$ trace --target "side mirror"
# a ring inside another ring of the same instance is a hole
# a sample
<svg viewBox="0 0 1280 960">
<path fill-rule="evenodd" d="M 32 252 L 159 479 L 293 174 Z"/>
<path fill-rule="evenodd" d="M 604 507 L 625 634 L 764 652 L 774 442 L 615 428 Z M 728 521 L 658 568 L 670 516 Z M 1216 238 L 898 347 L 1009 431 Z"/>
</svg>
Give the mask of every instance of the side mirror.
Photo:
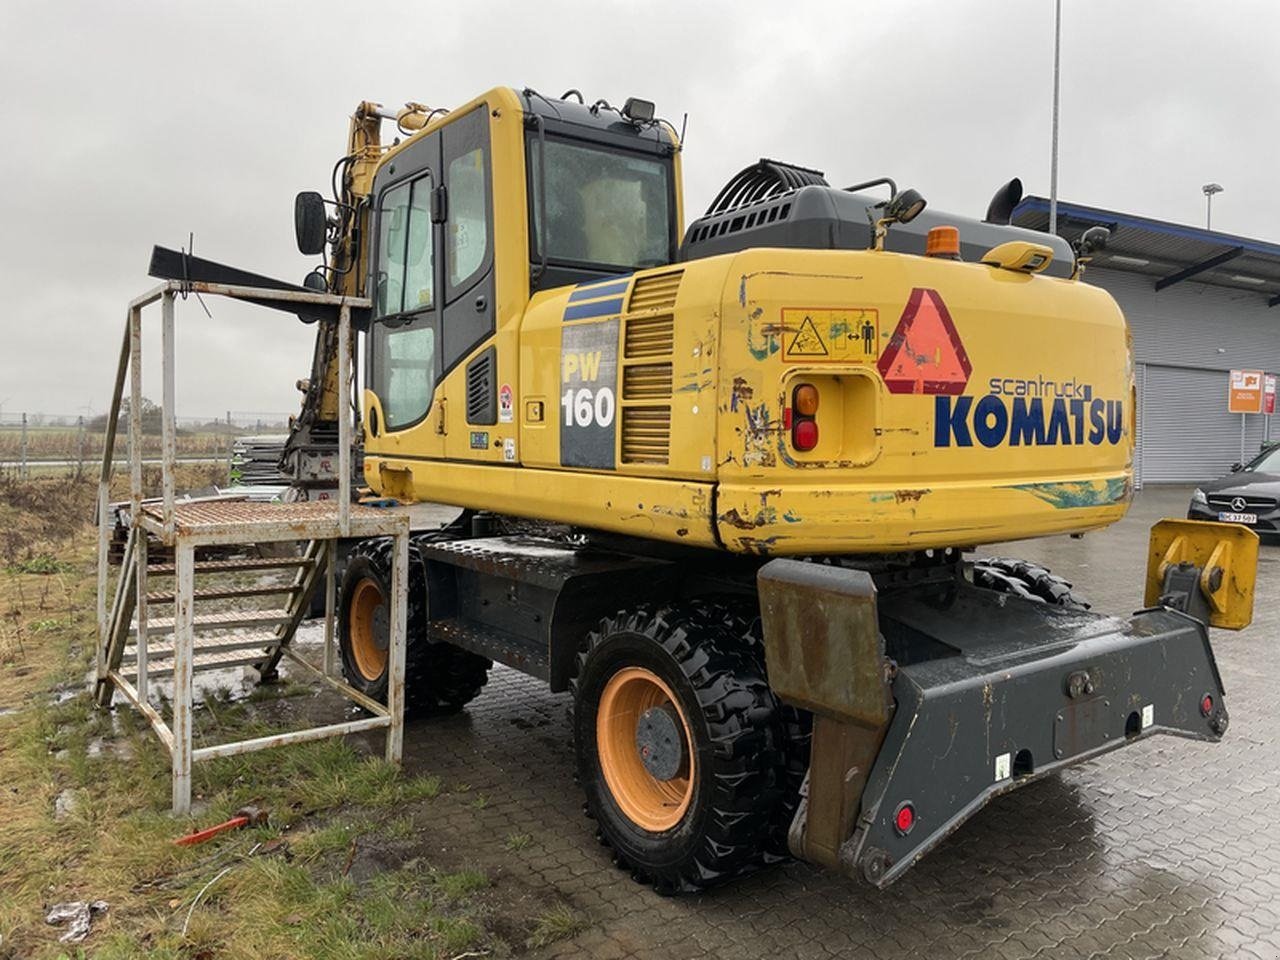
<svg viewBox="0 0 1280 960">
<path fill-rule="evenodd" d="M 298 248 L 301 253 L 308 256 L 323 253 L 327 231 L 327 220 L 322 196 L 318 192 L 306 191 L 298 194 L 295 201 L 295 231 Z"/>
<path fill-rule="evenodd" d="M 1231 465 L 1230 470 L 1231 473 L 1237 473 L 1243 471 L 1243 464 L 1239 462 L 1236 462 Z"/>
</svg>

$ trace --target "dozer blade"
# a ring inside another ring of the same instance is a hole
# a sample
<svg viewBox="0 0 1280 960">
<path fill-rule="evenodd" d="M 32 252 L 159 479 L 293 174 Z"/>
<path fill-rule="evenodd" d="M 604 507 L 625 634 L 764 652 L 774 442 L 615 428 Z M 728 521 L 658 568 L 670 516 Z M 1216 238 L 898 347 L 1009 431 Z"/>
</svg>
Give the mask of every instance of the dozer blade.
<svg viewBox="0 0 1280 960">
<path fill-rule="evenodd" d="M 874 597 L 874 591 L 829 589 L 838 576 L 870 578 L 856 571 L 826 569 L 821 623 L 799 641 L 814 677 L 829 653 L 867 648 L 865 642 L 827 630 L 825 625 L 854 622 L 838 613 L 841 605 L 876 604 L 883 652 L 897 665 L 883 675 L 893 705 L 887 722 L 876 731 L 873 710 L 844 711 L 837 699 L 797 697 L 796 676 L 778 647 L 787 640 L 769 634 L 783 625 L 785 609 L 813 611 L 813 592 L 795 586 L 796 569 L 769 572 L 770 563 L 759 573 L 771 682 L 776 661 L 785 688 L 778 694 L 817 711 L 808 793 L 791 831 L 792 851 L 884 888 L 895 880 L 994 797 L 1067 766 L 1159 733 L 1215 742 L 1228 726 L 1222 686 L 1204 624 L 1182 613 L 1165 609 L 1144 610 L 1128 620 L 1069 610 L 980 589 L 961 580 Z M 833 795 L 852 788 L 858 792 L 844 803 L 852 809 L 833 863 L 822 844 L 806 843 L 808 837 L 830 835 Z M 878 744 L 873 761 L 861 768 L 847 761 L 849 743 Z M 854 672 L 864 679 L 874 675 L 868 662 Z M 841 726 L 853 736 L 832 735 Z"/>
</svg>

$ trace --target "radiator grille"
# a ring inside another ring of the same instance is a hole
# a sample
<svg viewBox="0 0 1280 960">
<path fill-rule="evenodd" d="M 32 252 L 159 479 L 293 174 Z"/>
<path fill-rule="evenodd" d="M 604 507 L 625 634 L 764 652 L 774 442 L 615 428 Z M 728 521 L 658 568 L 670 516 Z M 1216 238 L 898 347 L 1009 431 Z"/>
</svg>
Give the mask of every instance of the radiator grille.
<svg viewBox="0 0 1280 960">
<path fill-rule="evenodd" d="M 673 351 L 674 331 L 674 322 L 671 314 L 653 317 L 631 318 L 626 320 L 624 339 L 624 358 L 628 359 L 670 355 Z"/>
<path fill-rule="evenodd" d="M 628 306 L 629 311 L 642 311 L 671 310 L 674 306 L 683 271 L 676 270 L 670 272 L 642 277 L 635 281 Z"/>
<path fill-rule="evenodd" d="M 669 459 L 671 412 L 670 405 L 624 407 L 621 412 L 622 426 L 621 451 L 623 463 L 666 465 Z"/>
<path fill-rule="evenodd" d="M 641 400 L 670 399 L 673 379 L 672 364 L 668 363 L 653 363 L 633 364 L 624 368 L 623 379 L 623 400 Z"/>
</svg>

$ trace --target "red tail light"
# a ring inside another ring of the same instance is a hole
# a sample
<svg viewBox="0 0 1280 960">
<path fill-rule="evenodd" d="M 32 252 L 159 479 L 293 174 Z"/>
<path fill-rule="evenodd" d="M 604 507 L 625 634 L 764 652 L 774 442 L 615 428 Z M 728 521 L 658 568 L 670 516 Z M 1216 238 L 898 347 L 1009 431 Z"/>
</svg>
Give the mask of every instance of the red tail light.
<svg viewBox="0 0 1280 960">
<path fill-rule="evenodd" d="M 915 822 L 915 815 L 913 805 L 909 802 L 904 802 L 897 809 L 894 816 L 894 827 L 898 834 L 904 836 L 912 830 Z"/>
<path fill-rule="evenodd" d="M 816 422 L 811 419 L 799 419 L 794 424 L 792 430 L 792 438 L 793 446 L 799 451 L 805 452 L 813 450 L 817 446 L 818 440 L 818 430 Z"/>
</svg>

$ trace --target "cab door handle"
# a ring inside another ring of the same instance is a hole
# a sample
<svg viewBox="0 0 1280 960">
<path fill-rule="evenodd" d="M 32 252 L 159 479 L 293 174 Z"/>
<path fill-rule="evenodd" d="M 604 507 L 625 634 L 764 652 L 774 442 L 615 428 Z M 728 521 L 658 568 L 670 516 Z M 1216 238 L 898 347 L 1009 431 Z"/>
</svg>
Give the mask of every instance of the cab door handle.
<svg viewBox="0 0 1280 960">
<path fill-rule="evenodd" d="M 446 398 L 440 398 L 436 402 L 439 412 L 437 421 L 435 425 L 435 431 L 437 435 L 443 436 L 447 435 L 446 402 Z"/>
</svg>

